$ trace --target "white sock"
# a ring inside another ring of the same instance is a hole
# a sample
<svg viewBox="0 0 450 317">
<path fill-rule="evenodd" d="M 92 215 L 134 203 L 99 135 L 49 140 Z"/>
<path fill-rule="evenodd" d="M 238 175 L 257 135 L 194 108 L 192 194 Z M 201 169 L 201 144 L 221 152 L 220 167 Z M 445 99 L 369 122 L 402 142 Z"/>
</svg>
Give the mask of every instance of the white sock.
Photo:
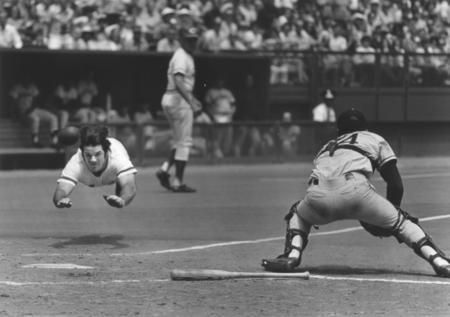
<svg viewBox="0 0 450 317">
<path fill-rule="evenodd" d="M 429 258 L 434 255 L 437 254 L 436 250 L 434 250 L 431 246 L 425 245 L 420 249 L 422 254 L 427 258 Z M 444 266 L 449 265 L 449 262 L 439 256 L 434 259 L 433 262 L 436 266 Z"/>
<path fill-rule="evenodd" d="M 295 235 L 292 240 L 292 245 L 297 247 L 301 248 L 302 243 L 302 239 L 301 239 L 300 235 Z M 288 257 L 291 257 L 296 258 L 300 257 L 300 251 L 296 249 L 291 249 L 293 250 L 289 253 Z"/>
<path fill-rule="evenodd" d="M 169 164 L 166 160 L 161 166 L 161 170 L 165 172 L 168 172 L 169 168 Z"/>
<path fill-rule="evenodd" d="M 173 187 L 177 187 L 181 185 L 181 184 L 180 180 L 176 177 L 174 177 L 172 184 Z"/>
</svg>

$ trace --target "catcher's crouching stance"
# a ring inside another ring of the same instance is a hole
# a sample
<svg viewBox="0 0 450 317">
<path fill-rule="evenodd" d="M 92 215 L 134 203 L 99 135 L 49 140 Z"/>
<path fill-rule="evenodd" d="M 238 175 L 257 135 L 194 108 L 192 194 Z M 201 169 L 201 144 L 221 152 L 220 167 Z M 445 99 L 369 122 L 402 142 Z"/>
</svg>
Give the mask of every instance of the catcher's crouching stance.
<svg viewBox="0 0 450 317">
<path fill-rule="evenodd" d="M 287 229 L 284 253 L 273 259 L 263 259 L 262 264 L 267 271 L 290 272 L 300 265 L 302 253 L 308 242 L 308 236 L 312 225 L 322 225 L 341 219 L 357 219 L 367 231 L 378 237 L 394 236 L 400 243 L 404 243 L 411 247 L 417 255 L 428 261 L 438 276 L 450 277 L 450 260 L 436 245 L 431 238 L 418 223 L 418 219 L 410 215 L 399 207 L 403 196 L 403 187 L 402 180 L 396 165 L 397 158 L 386 140 L 377 134 L 367 131 L 367 124 L 363 114 L 356 110 L 352 109 L 341 114 L 337 120 L 338 132 L 337 139 L 329 141 L 316 156 L 312 173 L 308 182 L 309 186 L 304 199 L 293 204 L 286 217 Z M 368 180 L 375 170 L 376 168 L 387 183 L 387 199 L 378 194 Z"/>
</svg>

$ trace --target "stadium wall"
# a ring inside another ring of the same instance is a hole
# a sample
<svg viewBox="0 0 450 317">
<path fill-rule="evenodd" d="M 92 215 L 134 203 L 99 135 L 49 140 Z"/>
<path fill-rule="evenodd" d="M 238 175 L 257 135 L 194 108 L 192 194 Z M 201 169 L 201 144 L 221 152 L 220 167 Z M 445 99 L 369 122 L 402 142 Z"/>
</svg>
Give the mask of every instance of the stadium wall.
<svg viewBox="0 0 450 317">
<path fill-rule="evenodd" d="M 161 53 L 123 52 L 63 51 L 39 50 L 6 50 L 0 50 L 0 115 L 7 116 L 13 111 L 8 95 L 9 91 L 13 85 L 26 78 L 33 79 L 41 91 L 40 98 L 37 103 L 44 104 L 58 83 L 65 79 L 70 79 L 76 82 L 91 71 L 98 84 L 100 93 L 99 100 L 101 106 L 106 105 L 106 95 L 110 93 L 113 106 L 118 106 L 125 104 L 132 109 L 137 105 L 144 102 L 150 104 L 155 111 L 160 108 L 160 101 L 165 89 L 167 81 L 166 73 L 170 55 Z M 265 57 L 230 55 L 197 55 L 196 94 L 201 97 L 214 79 L 220 77 L 230 83 L 230 88 L 235 91 L 238 104 L 247 104 L 249 97 L 247 93 L 251 90 L 259 92 L 251 96 L 255 109 L 246 108 L 238 110 L 243 117 L 248 117 L 247 112 L 261 118 L 268 116 L 268 87 L 270 72 L 270 59 Z M 251 89 L 247 89 L 249 75 L 252 79 Z"/>
<path fill-rule="evenodd" d="M 63 79 L 77 80 L 92 70 L 99 85 L 101 95 L 98 101 L 104 105 L 108 92 L 112 97 L 113 106 L 125 104 L 132 108 L 143 102 L 149 103 L 155 112 L 160 108 L 160 100 L 166 86 L 166 70 L 170 55 L 161 53 L 122 52 L 68 51 L 59 51 L 31 49 L 22 50 L 0 49 L 0 116 L 7 117 L 13 110 L 7 94 L 13 85 L 26 77 L 34 79 L 42 92 L 38 103 L 44 104 L 55 86 Z M 313 76 L 310 83 L 302 86 L 293 84 L 269 86 L 271 60 L 275 56 L 223 53 L 221 54 L 197 54 L 197 69 L 196 94 L 201 98 L 214 79 L 218 77 L 224 78 L 236 96 L 238 107 L 235 120 L 256 120 L 280 118 L 283 111 L 291 111 L 298 120 L 311 120 L 311 109 L 320 100 L 321 83 L 313 79 L 320 76 Z M 359 87 L 343 88 L 334 87 L 337 93 L 336 105 L 338 112 L 350 106 L 360 108 L 370 120 L 385 121 L 450 121 L 450 87 L 419 87 L 409 86 L 405 82 L 404 86 L 363 88 Z M 320 72 L 320 68 L 312 67 L 313 71 Z M 253 84 L 249 86 L 249 76 Z"/>
</svg>

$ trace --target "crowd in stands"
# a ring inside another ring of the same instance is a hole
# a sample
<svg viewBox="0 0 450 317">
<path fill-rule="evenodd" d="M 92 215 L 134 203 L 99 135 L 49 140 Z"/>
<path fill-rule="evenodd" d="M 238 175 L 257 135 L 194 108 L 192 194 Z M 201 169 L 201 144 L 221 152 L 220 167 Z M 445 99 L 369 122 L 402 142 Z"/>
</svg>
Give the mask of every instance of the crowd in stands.
<svg viewBox="0 0 450 317">
<path fill-rule="evenodd" d="M 135 51 L 172 52 L 179 47 L 177 36 L 179 29 L 195 27 L 200 32 L 199 49 L 210 52 L 238 51 L 245 52 L 277 51 L 282 53 L 273 58 L 270 80 L 272 84 L 307 83 L 311 75 L 311 64 L 309 58 L 321 56 L 318 62 L 323 86 L 372 86 L 377 71 L 384 85 L 400 85 L 404 79 L 405 53 L 412 53 L 408 65 L 410 83 L 433 85 L 450 84 L 450 64 L 446 54 L 450 54 L 450 6 L 448 0 L 70 0 L 5 0 L 0 2 L 0 47 L 78 50 Z M 57 117 L 58 128 L 64 126 L 71 120 L 83 123 L 102 121 L 133 121 L 134 114 L 125 109 L 104 109 L 95 106 L 95 99 L 98 94 L 98 87 L 88 77 L 76 82 L 61 82 L 55 89 L 51 100 L 44 105 L 34 105 L 20 115 L 31 123 L 34 132 L 41 121 L 49 121 L 53 136 Z M 38 87 L 30 87 L 28 83 L 21 83 L 9 93 L 16 103 L 25 105 L 39 93 Z M 225 154 L 217 147 L 219 143 L 228 144 L 229 131 L 223 128 L 217 137 L 214 153 L 218 158 Z M 264 139 L 262 132 L 249 139 Z M 155 146 L 155 141 L 149 137 L 148 147 Z M 305 52 L 290 57 L 289 51 Z M 253 135 L 250 130 L 240 135 Z M 34 136 L 34 144 L 40 144 Z M 386 54 L 376 55 L 377 51 Z M 154 132 L 147 130 L 149 136 Z M 427 55 L 433 53 L 444 55 Z"/>
<path fill-rule="evenodd" d="M 350 85 L 354 82 L 368 86 L 373 80 L 371 73 L 375 62 L 374 52 L 397 53 L 450 53 L 450 8 L 448 0 L 126 0 L 6 0 L 0 2 L 3 8 L 0 12 L 0 47 L 64 49 L 73 50 L 128 50 L 170 52 L 179 46 L 175 31 L 181 27 L 195 27 L 201 30 L 200 47 L 206 51 L 298 50 L 303 51 L 345 52 L 357 55 L 327 55 L 322 61 L 326 81 L 330 84 Z M 446 81 L 450 72 L 446 56 L 412 57 L 410 70 L 413 80 L 442 83 Z M 303 83 L 308 80 L 308 60 L 274 60 L 272 83 L 298 82 Z M 402 56 L 384 56 L 381 61 L 384 81 L 399 82 L 397 68 L 403 67 L 404 62 Z M 356 63 L 356 70 L 351 66 Z"/>
</svg>

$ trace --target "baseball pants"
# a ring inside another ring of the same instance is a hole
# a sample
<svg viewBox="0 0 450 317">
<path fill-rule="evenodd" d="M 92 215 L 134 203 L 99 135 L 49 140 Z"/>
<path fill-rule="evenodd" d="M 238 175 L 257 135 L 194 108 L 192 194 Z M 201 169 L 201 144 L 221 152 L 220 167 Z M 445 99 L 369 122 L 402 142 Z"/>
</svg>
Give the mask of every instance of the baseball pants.
<svg viewBox="0 0 450 317">
<path fill-rule="evenodd" d="M 338 220 L 345 219 L 354 219 L 384 228 L 393 228 L 398 221 L 399 213 L 395 207 L 386 199 L 377 193 L 366 177 L 362 174 L 353 172 L 349 173 L 337 178 L 327 179 L 312 179 L 304 200 L 300 204 L 297 211 L 300 218 L 306 221 L 309 225 L 302 229 L 309 233 L 310 225 L 322 225 Z M 409 245 L 424 237 L 423 230 L 408 220 L 400 229 L 400 234 L 406 243 Z"/>
<path fill-rule="evenodd" d="M 173 148 L 175 148 L 175 160 L 188 161 L 189 157 L 189 150 L 192 145 L 193 114 L 193 112 L 190 106 L 179 94 L 173 93 L 167 93 L 163 96 L 162 103 L 162 107 L 173 132 Z"/>
<path fill-rule="evenodd" d="M 30 126 L 31 133 L 35 134 L 39 134 L 40 126 L 41 122 L 47 122 L 49 126 L 51 132 L 58 130 L 58 119 L 56 115 L 44 109 L 35 108 L 31 113 L 29 113 L 27 118 L 29 122 Z"/>
</svg>

